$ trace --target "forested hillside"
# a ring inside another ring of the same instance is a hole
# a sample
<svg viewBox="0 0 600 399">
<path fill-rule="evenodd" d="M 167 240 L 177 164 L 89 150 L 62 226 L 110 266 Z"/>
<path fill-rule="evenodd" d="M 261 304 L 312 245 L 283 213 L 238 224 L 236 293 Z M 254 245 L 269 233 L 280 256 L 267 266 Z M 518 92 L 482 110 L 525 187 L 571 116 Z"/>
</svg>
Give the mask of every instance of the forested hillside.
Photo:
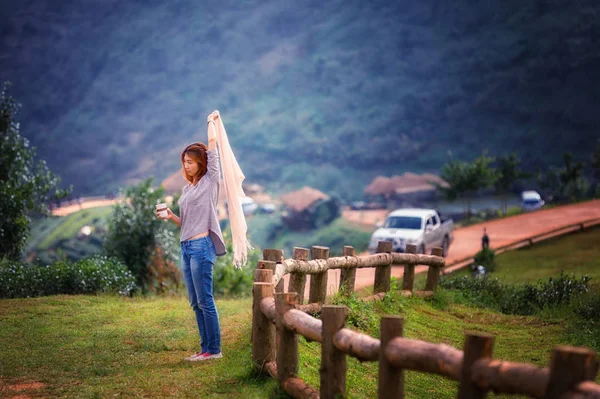
<svg viewBox="0 0 600 399">
<path fill-rule="evenodd" d="M 360 196 L 365 185 L 373 176 L 437 170 L 451 155 L 468 161 L 487 149 L 492 156 L 517 151 L 528 169 L 559 164 L 564 151 L 572 151 L 577 159 L 588 160 L 600 125 L 600 4 L 595 1 L 451 1 L 441 0 L 405 1 L 223 1 L 218 3 L 187 0 L 160 1 L 74 0 L 54 1 L 24 0 L 3 3 L 0 15 L 0 80 L 12 82 L 11 92 L 22 104 L 21 131 L 38 149 L 38 153 L 78 194 L 101 194 L 152 174 L 160 181 L 178 168 L 179 152 L 189 142 L 206 139 L 205 116 L 214 109 L 221 110 L 233 147 L 248 181 L 264 184 L 274 191 L 309 185 L 348 198 Z"/>
</svg>

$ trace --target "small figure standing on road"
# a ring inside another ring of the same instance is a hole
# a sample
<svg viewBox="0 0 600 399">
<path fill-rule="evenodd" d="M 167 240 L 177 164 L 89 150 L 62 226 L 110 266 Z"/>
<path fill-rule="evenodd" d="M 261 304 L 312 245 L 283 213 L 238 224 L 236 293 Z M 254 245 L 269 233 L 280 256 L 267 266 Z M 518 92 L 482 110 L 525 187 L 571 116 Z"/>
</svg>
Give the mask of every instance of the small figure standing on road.
<svg viewBox="0 0 600 399">
<path fill-rule="evenodd" d="M 482 250 L 490 248 L 489 247 L 489 237 L 487 234 L 486 229 L 485 227 L 483 231 L 482 242 Z"/>
</svg>

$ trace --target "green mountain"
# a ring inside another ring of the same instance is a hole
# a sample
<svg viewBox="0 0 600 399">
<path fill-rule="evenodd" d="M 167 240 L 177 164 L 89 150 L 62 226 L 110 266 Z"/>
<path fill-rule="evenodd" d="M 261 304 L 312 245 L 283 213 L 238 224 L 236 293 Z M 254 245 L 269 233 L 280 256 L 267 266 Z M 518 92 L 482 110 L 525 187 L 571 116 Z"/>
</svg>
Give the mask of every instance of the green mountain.
<svg viewBox="0 0 600 399">
<path fill-rule="evenodd" d="M 13 82 L 11 93 L 22 103 L 21 129 L 54 171 L 79 194 L 100 194 L 152 174 L 160 181 L 179 167 L 179 153 L 189 142 L 206 140 L 205 116 L 214 109 L 220 109 L 234 149 L 248 181 L 263 184 L 275 192 L 307 185 L 348 198 L 360 197 L 365 184 L 375 176 L 428 171 L 435 172 L 452 156 L 468 161 L 486 149 L 492 156 L 517 151 L 528 169 L 558 164 L 564 151 L 572 151 L 578 159 L 588 159 L 600 125 L 600 4 L 594 0 L 470 1 L 466 0 L 380 1 L 284 1 L 103 0 L 24 0 L 2 3 L 0 17 L 0 79 Z"/>
</svg>

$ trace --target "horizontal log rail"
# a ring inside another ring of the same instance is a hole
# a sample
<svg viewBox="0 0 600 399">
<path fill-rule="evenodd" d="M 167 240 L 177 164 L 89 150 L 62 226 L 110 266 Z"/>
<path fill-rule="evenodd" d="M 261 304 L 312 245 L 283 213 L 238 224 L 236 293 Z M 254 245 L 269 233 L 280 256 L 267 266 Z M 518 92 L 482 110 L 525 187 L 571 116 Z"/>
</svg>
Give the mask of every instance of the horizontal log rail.
<svg viewBox="0 0 600 399">
<path fill-rule="evenodd" d="M 529 364 L 496 360 L 491 357 L 494 337 L 480 333 L 466 333 L 464 351 L 444 344 L 438 344 L 402 337 L 402 318 L 397 316 L 384 316 L 381 320 L 381 340 L 343 327 L 347 317 L 347 308 L 340 306 L 323 306 L 322 320 L 317 319 L 295 308 L 297 295 L 293 293 L 277 293 L 277 298 L 273 298 L 274 284 L 256 281 L 254 289 L 255 303 L 254 309 L 259 315 L 253 315 L 253 345 L 278 345 L 277 352 L 281 351 L 287 355 L 277 357 L 277 363 L 273 362 L 272 348 L 253 351 L 253 363 L 257 372 L 279 378 L 281 386 L 286 392 L 296 398 L 324 398 L 345 397 L 346 354 L 362 361 L 379 361 L 379 397 L 404 397 L 404 369 L 439 375 L 459 382 L 458 398 L 484 398 L 488 391 L 510 394 L 521 394 L 540 399 L 561 398 L 572 399 L 589 398 L 600 399 L 600 386 L 593 381 L 597 373 L 599 364 L 595 353 L 590 349 L 560 346 L 554 348 L 550 367 L 539 367 Z M 320 396 L 316 389 L 306 384 L 296 375 L 298 367 L 297 334 L 311 341 L 320 342 L 322 347 Z M 277 325 L 278 340 L 265 340 L 263 335 L 269 335 L 269 330 L 275 331 Z M 284 370 L 280 376 L 277 370 Z M 262 336 L 255 331 L 263 332 Z"/>
<path fill-rule="evenodd" d="M 333 342 L 338 349 L 355 358 L 361 361 L 375 361 L 379 358 L 380 346 L 380 340 L 372 337 L 346 328 L 342 328 L 335 334 Z"/>
<path fill-rule="evenodd" d="M 369 268 L 376 267 L 398 265 L 424 265 L 437 268 L 442 268 L 445 264 L 444 258 L 438 256 L 430 255 L 403 253 L 380 253 L 371 255 L 334 257 L 327 259 L 315 259 L 306 261 L 291 259 L 286 259 L 276 265 L 273 281 L 276 286 L 284 276 L 291 273 L 316 274 L 323 273 L 329 270 L 335 269 Z"/>
</svg>

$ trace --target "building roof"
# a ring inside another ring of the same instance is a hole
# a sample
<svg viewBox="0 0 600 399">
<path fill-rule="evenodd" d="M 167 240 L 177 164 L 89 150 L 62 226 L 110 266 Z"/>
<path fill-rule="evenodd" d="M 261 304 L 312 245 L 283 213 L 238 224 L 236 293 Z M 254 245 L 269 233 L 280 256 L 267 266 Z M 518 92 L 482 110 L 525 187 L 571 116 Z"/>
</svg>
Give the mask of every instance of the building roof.
<svg viewBox="0 0 600 399">
<path fill-rule="evenodd" d="M 434 182 L 443 186 L 447 186 L 446 182 L 438 176 L 428 173 L 421 174 L 421 175 L 410 172 L 407 172 L 400 176 L 396 175 L 390 178 L 382 176 L 378 176 L 365 188 L 364 192 L 365 194 L 374 196 L 378 195 L 401 194 L 435 190 Z"/>
<path fill-rule="evenodd" d="M 281 200 L 286 207 L 294 211 L 299 212 L 307 209 L 314 204 L 317 200 L 326 200 L 330 197 L 318 190 L 311 187 L 306 186 L 301 189 L 281 196 Z"/>
</svg>

